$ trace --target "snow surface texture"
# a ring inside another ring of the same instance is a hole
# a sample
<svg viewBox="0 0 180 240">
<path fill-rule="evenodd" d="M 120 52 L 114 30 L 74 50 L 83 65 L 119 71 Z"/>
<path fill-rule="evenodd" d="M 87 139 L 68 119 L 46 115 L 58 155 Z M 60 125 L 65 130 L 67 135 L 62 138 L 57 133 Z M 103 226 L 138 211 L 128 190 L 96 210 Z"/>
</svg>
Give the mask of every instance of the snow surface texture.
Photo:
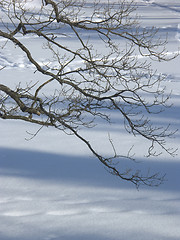
<svg viewBox="0 0 180 240">
<path fill-rule="evenodd" d="M 180 168 L 179 151 L 177 157 L 172 159 L 168 156 L 161 156 L 158 161 L 151 162 L 145 161 L 145 167 L 149 166 L 157 171 L 166 172 L 168 181 L 158 188 L 141 188 L 139 192 L 131 185 L 120 181 L 107 173 L 96 159 L 92 157 L 84 145 L 74 138 L 52 129 L 44 129 L 37 137 L 30 141 L 24 140 L 30 136 L 25 131 L 35 132 L 37 127 L 21 122 L 0 120 L 0 240 L 101 240 L 124 240 L 128 239 L 135 240 L 180 240 L 180 176 L 179 172 Z M 163 32 L 169 32 L 169 42 L 168 47 L 172 52 L 177 50 L 180 43 L 180 0 L 163 0 L 143 0 L 138 2 L 140 12 L 143 16 L 143 23 L 148 26 L 153 25 L 160 27 Z M 179 128 L 180 122 L 180 59 L 178 58 L 173 61 L 159 65 L 160 72 L 167 75 L 167 79 L 164 83 L 169 90 L 173 89 L 172 100 L 174 106 L 165 113 L 162 118 L 157 117 L 157 121 L 171 123 L 173 128 Z M 12 47 L 0 51 L 0 66 L 7 66 L 1 73 L 1 83 L 6 82 L 13 87 L 15 83 L 12 78 L 22 80 L 27 77 L 31 77 L 31 66 L 24 56 Z M 98 132 L 92 132 L 92 136 L 96 139 L 98 147 L 106 149 L 106 145 L 103 145 L 104 130 L 102 126 Z M 33 45 L 36 52 L 38 51 L 39 38 L 27 38 L 26 41 Z M 171 142 L 177 148 L 180 144 L 180 137 L 179 132 Z M 126 148 L 126 144 L 130 140 L 124 134 L 122 148 Z M 145 143 L 138 140 L 139 152 Z M 115 138 L 117 131 L 113 131 Z"/>
</svg>

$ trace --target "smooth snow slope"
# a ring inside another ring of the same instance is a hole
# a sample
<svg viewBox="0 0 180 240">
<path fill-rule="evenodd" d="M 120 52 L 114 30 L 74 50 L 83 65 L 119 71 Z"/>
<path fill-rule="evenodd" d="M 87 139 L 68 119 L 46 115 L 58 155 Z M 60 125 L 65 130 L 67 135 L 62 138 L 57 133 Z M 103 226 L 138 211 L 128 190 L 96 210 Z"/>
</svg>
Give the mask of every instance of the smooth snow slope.
<svg viewBox="0 0 180 240">
<path fill-rule="evenodd" d="M 157 160 L 151 162 L 146 160 L 141 164 L 146 168 L 150 167 L 155 170 L 167 174 L 168 181 L 157 188 L 141 188 L 139 192 L 132 185 L 120 181 L 106 172 L 98 161 L 92 156 L 85 146 L 72 136 L 67 136 L 62 133 L 50 128 L 42 130 L 37 137 L 30 141 L 26 141 L 30 136 L 26 131 L 33 133 L 38 129 L 36 126 L 21 122 L 0 120 L 0 240 L 105 240 L 180 240 L 180 234 L 180 158 L 179 150 L 177 157 L 173 158 L 164 155 Z M 139 11 L 142 15 L 142 23 L 147 26 L 154 25 L 161 28 L 162 34 L 169 33 L 169 48 L 172 53 L 180 46 L 180 0 L 137 0 L 139 7 Z M 170 122 L 174 129 L 179 128 L 180 124 L 180 57 L 171 62 L 159 64 L 158 68 L 162 73 L 167 75 L 167 79 L 164 83 L 169 90 L 173 89 L 172 100 L 174 106 L 155 120 L 162 124 Z M 23 55 L 16 49 L 10 47 L 0 51 L 0 66 L 7 65 L 6 69 L 0 72 L 1 76 L 1 83 L 6 82 L 11 86 L 15 85 L 15 79 L 23 80 L 31 76 L 31 66 Z M 101 125 L 97 132 L 92 132 L 92 137 L 96 139 L 97 147 L 105 151 L 106 145 L 103 141 L 106 133 Z M 39 38 L 27 38 L 26 42 L 34 46 L 34 52 L 38 52 Z M 180 136 L 179 131 L 170 143 L 176 147 L 180 146 Z M 123 141 L 121 145 L 123 150 L 131 139 L 122 131 Z M 139 139 L 137 149 L 140 153 L 144 143 Z M 118 137 L 117 131 L 114 126 L 113 137 Z M 0 38 L 0 43 L 4 41 Z"/>
</svg>

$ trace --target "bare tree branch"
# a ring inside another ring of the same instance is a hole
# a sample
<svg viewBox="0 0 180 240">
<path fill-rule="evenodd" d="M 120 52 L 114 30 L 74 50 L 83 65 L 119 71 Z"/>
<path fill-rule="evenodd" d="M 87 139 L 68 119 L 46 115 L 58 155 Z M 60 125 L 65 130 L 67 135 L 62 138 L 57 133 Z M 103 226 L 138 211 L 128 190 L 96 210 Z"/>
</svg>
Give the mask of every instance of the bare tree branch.
<svg viewBox="0 0 180 240">
<path fill-rule="evenodd" d="M 164 77 L 151 67 L 151 60 L 168 61 L 175 58 L 178 54 L 168 57 L 166 49 L 167 40 L 161 40 L 158 35 L 158 31 L 154 28 L 148 29 L 141 27 L 134 13 L 136 6 L 133 1 L 120 1 L 113 3 L 94 2 L 91 8 L 87 8 L 86 1 L 76 1 L 70 0 L 66 1 L 44 0 L 38 10 L 28 7 L 29 0 L 19 1 L 7 0 L 9 1 L 0 1 L 0 5 L 3 10 L 1 21 L 3 27 L 0 31 L 0 37 L 14 44 L 23 53 L 34 68 L 34 71 L 38 72 L 44 76 L 44 81 L 30 85 L 29 79 L 24 80 L 29 82 L 28 87 L 23 87 L 17 82 L 17 89 L 10 89 L 7 85 L 0 84 L 0 119 L 17 119 L 40 125 L 40 129 L 44 126 L 51 126 L 55 128 L 74 135 L 84 143 L 110 173 L 124 180 L 134 183 L 137 187 L 141 184 L 157 187 L 165 178 L 157 173 L 144 175 L 138 170 L 130 169 L 122 170 L 117 163 L 121 159 L 134 159 L 128 151 L 127 155 L 119 154 L 110 136 L 109 141 L 113 155 L 108 157 L 97 152 L 91 142 L 82 135 L 81 128 L 87 128 L 94 127 L 99 118 L 108 123 L 112 122 L 112 113 L 116 112 L 120 118 L 124 120 L 125 129 L 134 136 L 138 135 L 150 142 L 147 152 L 147 156 L 158 156 L 163 150 L 173 156 L 176 150 L 166 147 L 166 138 L 172 136 L 174 132 L 169 131 L 169 126 L 165 127 L 154 126 L 150 118 L 152 113 L 158 114 L 167 106 L 167 102 L 170 96 L 166 94 L 165 88 L 160 87 Z M 43 47 L 48 51 L 49 63 L 40 64 L 37 58 L 29 47 L 21 40 L 27 35 L 39 37 L 43 43 Z M 77 47 L 65 43 L 61 38 L 62 36 L 68 40 L 71 36 L 76 41 Z M 54 83 L 54 91 L 52 95 L 46 94 L 46 89 Z M 9 18 L 7 22 L 3 19 Z M 6 67 L 2 66 L 1 71 Z M 37 135 L 38 131 L 32 137 Z"/>
</svg>

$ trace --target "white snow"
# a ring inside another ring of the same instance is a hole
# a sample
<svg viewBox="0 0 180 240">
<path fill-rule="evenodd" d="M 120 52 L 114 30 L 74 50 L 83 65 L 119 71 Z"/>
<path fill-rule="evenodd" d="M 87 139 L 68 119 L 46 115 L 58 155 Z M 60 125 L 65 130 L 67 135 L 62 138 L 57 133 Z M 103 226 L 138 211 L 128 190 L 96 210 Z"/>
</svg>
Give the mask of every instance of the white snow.
<svg viewBox="0 0 180 240">
<path fill-rule="evenodd" d="M 146 159 L 136 165 L 141 166 L 145 169 L 152 168 L 152 170 L 167 173 L 167 181 L 157 188 L 142 187 L 138 192 L 130 183 L 122 182 L 105 171 L 101 164 L 92 156 L 87 148 L 73 136 L 68 136 L 61 132 L 50 128 L 43 128 L 37 136 L 30 141 L 24 140 L 31 137 L 27 132 L 33 133 L 37 131 L 39 127 L 22 122 L 0 120 L 0 240 L 106 240 L 180 240 L 180 154 L 179 149 L 175 158 L 164 155 L 153 161 Z M 146 26 L 158 26 L 164 34 L 167 30 L 169 37 L 168 49 L 174 53 L 180 46 L 180 1 L 164 0 L 137 0 L 139 7 L 139 12 L 143 14 L 142 23 Z M 6 65 L 7 67 L 1 71 L 1 82 L 13 87 L 20 81 L 24 81 L 34 77 L 33 69 L 23 53 L 9 44 L 5 49 L 0 49 L 0 68 Z M 180 124 L 180 56 L 173 61 L 160 64 L 154 63 L 161 73 L 166 75 L 168 79 L 164 83 L 168 90 L 172 90 L 172 97 L 173 107 L 154 120 L 161 124 L 170 123 L 174 129 L 179 128 Z M 117 141 L 122 150 L 127 150 L 127 145 L 134 144 L 139 157 L 146 144 L 139 137 L 134 141 L 122 130 L 113 125 L 111 134 Z M 102 124 L 97 131 L 85 132 L 92 139 L 98 150 L 107 153 L 107 143 L 104 139 L 107 134 Z M 32 36 L 25 39 L 26 43 L 32 46 L 33 54 L 38 54 L 40 40 Z M 169 140 L 169 144 L 176 147 L 180 146 L 180 134 L 178 131 L 174 139 Z M 44 60 L 49 62 L 46 56 L 39 56 L 39 64 Z M 36 73 L 40 82 L 42 76 Z M 0 44 L 5 44 L 1 38 Z"/>
</svg>

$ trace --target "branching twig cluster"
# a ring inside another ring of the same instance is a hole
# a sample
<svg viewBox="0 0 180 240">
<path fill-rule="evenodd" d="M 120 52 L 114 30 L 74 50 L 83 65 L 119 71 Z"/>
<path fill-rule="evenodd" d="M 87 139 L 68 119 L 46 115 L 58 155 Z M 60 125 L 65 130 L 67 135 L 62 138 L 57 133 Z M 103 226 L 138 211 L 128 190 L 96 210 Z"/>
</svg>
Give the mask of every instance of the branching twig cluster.
<svg viewBox="0 0 180 240">
<path fill-rule="evenodd" d="M 88 140 L 81 135 L 79 129 L 83 127 L 93 127 L 96 119 L 100 118 L 111 123 L 111 112 L 115 111 L 119 114 L 119 118 L 123 118 L 126 130 L 134 135 L 139 135 L 151 142 L 147 154 L 157 156 L 160 152 L 156 152 L 156 144 L 173 156 L 174 150 L 165 147 L 165 138 L 174 134 L 167 129 L 154 127 L 147 115 L 154 113 L 159 113 L 166 104 L 169 97 L 165 95 L 165 89 L 159 87 L 164 78 L 151 69 L 151 60 L 164 61 L 170 60 L 165 51 L 166 40 L 162 42 L 158 37 L 156 29 L 144 29 L 139 26 L 138 19 L 133 14 L 136 7 L 134 2 L 125 1 L 103 4 L 97 2 L 93 4 L 90 11 L 85 1 L 76 1 L 70 0 L 66 1 L 44 0 L 36 12 L 36 8 L 27 9 L 28 0 L 20 1 L 8 0 L 0 1 L 0 5 L 6 18 L 0 20 L 4 30 L 0 30 L 0 37 L 14 43 L 25 55 L 38 72 L 48 77 L 42 82 L 26 88 L 20 87 L 14 90 L 0 83 L 0 118 L 5 119 L 18 119 L 38 124 L 42 126 L 51 126 L 74 135 L 84 142 L 95 156 L 100 160 L 110 173 L 133 183 L 137 186 L 141 184 L 152 185 L 158 185 L 164 179 L 157 174 L 143 176 L 139 171 L 134 173 L 129 169 L 123 173 L 113 161 L 120 158 L 132 158 L 129 154 L 122 156 L 117 154 L 113 141 L 109 138 L 114 154 L 111 158 L 106 157 L 99 154 Z M 29 49 L 18 36 L 23 36 L 31 35 L 40 37 L 46 44 L 46 48 L 51 53 L 52 61 L 56 61 L 56 66 L 52 66 L 48 63 L 41 65 Z M 62 43 L 60 35 L 68 39 L 70 35 L 77 40 L 77 48 Z M 53 95 L 47 97 L 45 89 L 52 83 L 56 85 Z M 101 50 L 94 42 L 94 38 L 102 46 Z M 147 101 L 145 95 L 150 95 L 153 100 Z M 4 21 L 7 17 L 10 21 L 11 25 Z M 126 45 L 120 46 L 123 41 L 124 38 Z"/>
</svg>

